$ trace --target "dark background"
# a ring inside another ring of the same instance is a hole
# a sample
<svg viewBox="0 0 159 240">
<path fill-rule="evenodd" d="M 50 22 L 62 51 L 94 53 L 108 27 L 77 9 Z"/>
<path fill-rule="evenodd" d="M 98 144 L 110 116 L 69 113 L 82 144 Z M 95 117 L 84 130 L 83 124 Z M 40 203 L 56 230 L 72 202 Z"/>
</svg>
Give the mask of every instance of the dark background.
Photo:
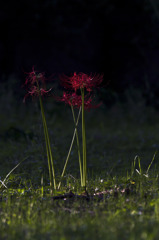
<svg viewBox="0 0 159 240">
<path fill-rule="evenodd" d="M 104 73 L 104 79 L 105 83 L 110 82 L 103 95 L 104 100 L 108 90 L 110 95 L 109 102 L 114 101 L 113 94 L 114 92 L 122 95 L 123 91 L 129 87 L 141 89 L 143 95 L 147 100 L 147 104 L 151 103 L 157 106 L 156 100 L 159 88 L 159 4 L 157 0 L 135 0 L 131 1 L 125 0 L 93 0 L 89 1 L 81 0 L 35 0 L 33 1 L 29 0 L 27 1 L 6 1 L 1 3 L 0 12 L 0 80 L 4 82 L 8 80 L 9 76 L 13 74 L 22 82 L 24 81 L 24 72 L 31 71 L 33 64 L 36 69 L 49 75 L 57 75 L 61 73 L 69 74 L 75 71 L 89 73 L 91 72 Z"/>
</svg>

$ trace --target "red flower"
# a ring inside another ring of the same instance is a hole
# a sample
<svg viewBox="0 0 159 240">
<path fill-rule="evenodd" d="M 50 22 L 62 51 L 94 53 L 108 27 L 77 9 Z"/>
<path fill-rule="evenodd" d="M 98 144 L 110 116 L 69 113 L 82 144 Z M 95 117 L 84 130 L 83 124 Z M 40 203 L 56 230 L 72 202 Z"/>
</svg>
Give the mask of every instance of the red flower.
<svg viewBox="0 0 159 240">
<path fill-rule="evenodd" d="M 100 74 L 94 75 L 90 75 L 90 76 L 86 74 L 82 73 L 76 74 L 76 72 L 73 73 L 75 74 L 71 77 L 66 76 L 60 77 L 61 83 L 65 88 L 70 89 L 75 89 L 73 90 L 77 91 L 77 89 L 81 89 L 86 88 L 86 90 L 90 92 L 94 88 L 99 86 L 103 80 L 103 75 L 98 75 Z"/>
<path fill-rule="evenodd" d="M 33 98 L 34 95 L 36 97 L 40 95 L 42 96 L 46 94 L 51 91 L 51 89 L 47 90 L 45 89 L 45 79 L 46 81 L 44 74 L 45 73 L 36 73 L 33 66 L 32 71 L 33 72 L 28 73 L 28 77 L 26 78 L 25 85 L 27 85 L 28 89 L 28 93 L 25 96 L 23 101 L 25 102 L 25 100 L 30 94 Z M 41 84 L 44 85 L 43 87 L 40 87 Z"/>
<path fill-rule="evenodd" d="M 44 73 L 36 73 L 36 71 L 34 70 L 34 66 L 32 69 L 32 72 L 26 74 L 29 76 L 26 78 L 25 84 L 27 85 L 30 84 L 28 85 L 33 85 L 37 83 L 38 82 L 40 82 L 44 84 L 46 79 L 45 78 Z"/>
<path fill-rule="evenodd" d="M 74 107 L 78 108 L 82 106 L 82 99 L 81 95 L 78 95 L 75 93 L 70 94 L 70 93 L 63 92 L 63 97 L 59 98 L 61 97 L 56 97 L 56 100 L 64 102 L 67 104 L 72 105 Z M 97 105 L 92 105 L 92 100 L 93 100 L 91 96 L 88 96 L 88 93 L 85 97 L 84 102 L 84 106 L 86 110 L 88 110 L 92 108 L 96 108 L 100 106 L 101 104 L 101 103 Z"/>
</svg>

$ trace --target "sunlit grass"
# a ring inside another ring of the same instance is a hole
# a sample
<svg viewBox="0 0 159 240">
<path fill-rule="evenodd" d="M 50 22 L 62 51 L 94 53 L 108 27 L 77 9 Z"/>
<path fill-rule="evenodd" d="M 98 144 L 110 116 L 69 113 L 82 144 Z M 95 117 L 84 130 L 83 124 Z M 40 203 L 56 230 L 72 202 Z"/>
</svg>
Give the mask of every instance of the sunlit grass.
<svg viewBox="0 0 159 240">
<path fill-rule="evenodd" d="M 137 175 L 133 177 L 133 181 L 123 176 L 119 177 L 115 176 L 112 179 L 109 175 L 104 179 L 97 178 L 89 182 L 88 191 L 93 194 L 91 189 L 95 189 L 96 192 L 106 189 L 110 191 L 101 200 L 97 197 L 90 201 L 74 199 L 53 200 L 50 195 L 46 188 L 43 198 L 40 194 L 40 189 L 32 189 L 25 186 L 24 189 L 19 188 L 13 189 L 13 188 L 3 191 L 0 204 L 1 210 L 1 228 L 0 226 L 1 239 L 20 239 L 23 235 L 23 239 L 37 239 L 43 237 L 43 239 L 95 239 L 102 239 L 106 237 L 109 239 L 157 239 L 159 233 L 158 229 L 159 217 L 158 182 L 157 172 L 152 171 L 150 178 L 142 178 Z M 70 181 L 75 191 L 80 187 L 80 181 L 75 183 Z M 125 193 L 122 191 L 126 188 L 130 188 L 130 192 Z M 116 190 L 120 188 L 120 193 Z"/>
</svg>

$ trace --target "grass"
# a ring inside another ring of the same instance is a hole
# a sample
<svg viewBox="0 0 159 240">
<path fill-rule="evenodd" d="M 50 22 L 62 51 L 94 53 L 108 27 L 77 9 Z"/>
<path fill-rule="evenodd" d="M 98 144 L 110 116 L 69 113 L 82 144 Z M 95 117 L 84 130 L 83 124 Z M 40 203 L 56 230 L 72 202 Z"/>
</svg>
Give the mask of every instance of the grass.
<svg viewBox="0 0 159 240">
<path fill-rule="evenodd" d="M 150 165 L 155 153 L 159 148 L 159 113 L 151 107 L 146 107 L 143 99 L 133 101 L 130 94 L 126 104 L 117 103 L 110 110 L 103 106 L 99 109 L 95 109 L 90 112 L 86 112 L 86 123 L 88 166 L 88 193 L 95 198 L 89 200 L 76 198 L 55 200 L 49 194 L 49 175 L 47 167 L 47 159 L 45 151 L 45 145 L 40 115 L 36 102 L 29 102 L 25 105 L 16 99 L 12 91 L 7 91 L 7 94 L 1 93 L 0 117 L 1 121 L 0 130 L 0 181 L 20 162 L 25 158 L 28 158 L 23 162 L 10 174 L 5 182 L 6 188 L 2 187 L 0 191 L 0 239 L 36 239 L 58 240 L 85 239 L 106 239 L 110 240 L 125 239 L 140 239 L 157 240 L 159 236 L 159 177 L 159 156 L 157 152 L 152 165 Z M 55 163 L 56 177 L 59 181 L 74 129 L 70 107 L 55 104 L 49 99 L 46 105 L 44 102 L 46 108 L 49 132 Z M 62 182 L 61 189 L 56 195 L 71 191 L 76 194 L 81 194 L 81 189 L 78 156 L 75 144 Z M 139 156 L 140 161 L 133 167 L 135 156 Z M 100 197 L 96 194 L 104 191 L 108 191 Z M 148 177 L 144 176 L 148 169 Z"/>
<path fill-rule="evenodd" d="M 141 179 L 136 179 L 135 184 L 133 184 L 134 192 L 126 195 L 122 194 L 115 195 L 113 192 L 106 196 L 100 202 L 98 199 L 90 202 L 85 201 L 69 200 L 52 201 L 48 196 L 41 198 L 38 190 L 31 190 L 20 192 L 17 188 L 17 192 L 9 189 L 4 193 L 0 204 L 1 206 L 1 239 L 21 239 L 22 237 L 25 239 L 88 239 L 101 239 L 105 238 L 110 239 L 158 239 L 159 229 L 158 231 L 159 214 L 158 185 L 156 179 L 150 178 L 149 180 Z M 116 178 L 113 179 L 109 179 L 101 184 L 101 180 L 97 179 L 89 185 L 94 187 L 94 183 L 98 188 L 108 188 L 115 189 L 119 183 L 120 188 L 128 184 L 125 178 Z"/>
</svg>

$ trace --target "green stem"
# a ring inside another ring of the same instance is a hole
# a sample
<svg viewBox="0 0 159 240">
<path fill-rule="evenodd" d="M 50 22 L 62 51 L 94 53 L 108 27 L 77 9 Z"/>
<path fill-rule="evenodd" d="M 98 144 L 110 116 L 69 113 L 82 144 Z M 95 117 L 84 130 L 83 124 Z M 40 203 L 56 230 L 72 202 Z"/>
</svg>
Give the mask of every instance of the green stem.
<svg viewBox="0 0 159 240">
<path fill-rule="evenodd" d="M 86 139 L 85 124 L 85 118 L 84 103 L 84 89 L 81 89 L 82 103 L 82 137 L 83 153 L 83 186 L 86 191 L 86 187 L 87 173 L 87 163 L 86 148 Z"/>
<path fill-rule="evenodd" d="M 41 97 L 39 94 L 40 105 L 42 117 L 44 130 L 45 140 L 46 144 L 46 148 L 48 160 L 49 174 L 50 178 L 50 182 L 51 184 L 49 185 L 54 185 L 54 189 L 56 189 L 56 185 L 55 174 L 53 160 L 51 148 L 49 136 L 48 132 L 48 128 L 47 127 L 45 115 L 43 106 Z M 52 181 L 53 178 L 53 183 Z"/>
<path fill-rule="evenodd" d="M 48 163 L 49 172 L 50 184 L 51 192 L 52 194 L 52 188 L 54 184 L 54 188 L 56 191 L 56 185 L 55 174 L 53 160 L 52 154 L 50 141 L 49 136 L 46 120 L 45 116 L 44 109 L 41 96 L 40 93 L 40 89 L 39 84 L 37 79 L 37 86 L 39 93 L 39 99 L 41 111 L 43 126 L 44 130 L 44 134 L 45 138 L 46 148 Z"/>
<path fill-rule="evenodd" d="M 82 165 L 81 157 L 80 148 L 79 141 L 77 127 L 76 129 L 76 139 L 78 151 L 79 163 L 80 170 L 81 182 L 81 186 L 83 186 L 83 180 Z M 71 104 L 71 108 L 72 112 L 75 125 L 76 127 L 76 121 L 75 117 L 74 110 L 73 106 Z M 80 110 L 81 112 L 81 108 L 80 106 Z"/>
<path fill-rule="evenodd" d="M 75 136 L 77 131 L 77 126 L 78 124 L 81 111 L 81 109 L 80 107 L 77 119 L 75 126 L 75 128 L 72 139 L 70 147 L 68 153 L 65 163 L 61 176 L 61 180 L 63 178 L 66 168 L 70 155 L 74 141 Z M 58 190 L 59 189 L 61 185 L 61 181 L 60 181 L 58 186 Z"/>
<path fill-rule="evenodd" d="M 50 187 L 52 190 L 53 184 L 51 170 L 51 164 L 49 152 L 48 142 L 47 137 L 45 125 L 43 114 L 41 109 L 41 111 L 42 118 L 44 133 L 45 138 L 46 150 L 48 162 L 49 175 L 50 183 Z"/>
</svg>

